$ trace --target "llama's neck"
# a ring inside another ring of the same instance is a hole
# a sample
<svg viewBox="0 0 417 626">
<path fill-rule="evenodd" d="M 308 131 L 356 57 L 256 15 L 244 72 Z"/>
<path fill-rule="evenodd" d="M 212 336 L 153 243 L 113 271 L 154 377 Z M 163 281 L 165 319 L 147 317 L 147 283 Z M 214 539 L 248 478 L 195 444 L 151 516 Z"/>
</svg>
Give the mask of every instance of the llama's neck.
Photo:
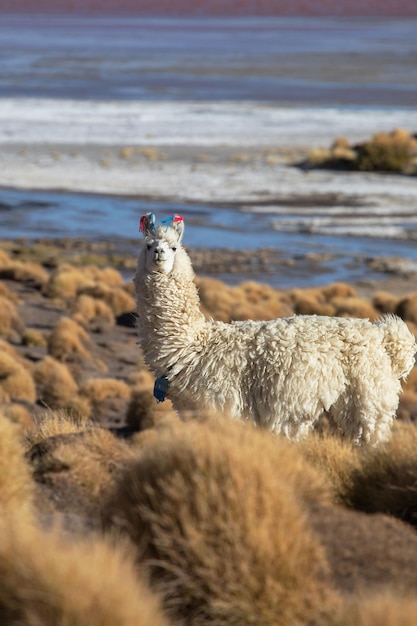
<svg viewBox="0 0 417 626">
<path fill-rule="evenodd" d="M 159 273 L 139 275 L 135 280 L 138 310 L 138 332 L 145 359 L 152 368 L 161 375 L 174 366 L 190 351 L 194 351 L 207 323 L 201 311 L 198 293 L 193 280 L 176 275 L 167 275 Z"/>
</svg>

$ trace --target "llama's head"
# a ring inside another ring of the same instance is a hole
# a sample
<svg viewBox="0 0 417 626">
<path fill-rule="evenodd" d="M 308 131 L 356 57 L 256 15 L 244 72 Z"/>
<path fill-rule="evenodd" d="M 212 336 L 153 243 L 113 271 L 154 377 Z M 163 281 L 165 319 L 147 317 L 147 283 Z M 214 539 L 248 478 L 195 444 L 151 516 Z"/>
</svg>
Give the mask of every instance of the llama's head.
<svg viewBox="0 0 417 626">
<path fill-rule="evenodd" d="M 164 274 L 169 274 L 173 271 L 176 261 L 177 253 L 180 249 L 184 251 L 180 245 L 184 229 L 184 225 L 183 218 L 178 215 L 171 216 L 156 225 L 154 214 L 149 213 L 141 217 L 140 224 L 140 230 L 143 234 L 144 238 L 143 254 L 145 255 L 145 268 L 148 273 L 157 272 Z"/>
</svg>

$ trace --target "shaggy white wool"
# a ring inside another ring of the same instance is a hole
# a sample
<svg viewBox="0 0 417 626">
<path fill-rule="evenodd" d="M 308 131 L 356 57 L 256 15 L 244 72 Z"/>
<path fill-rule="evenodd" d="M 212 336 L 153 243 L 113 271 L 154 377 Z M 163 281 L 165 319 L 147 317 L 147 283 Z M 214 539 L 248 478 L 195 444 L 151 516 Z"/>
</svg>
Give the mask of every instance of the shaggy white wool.
<svg viewBox="0 0 417 626">
<path fill-rule="evenodd" d="M 155 227 L 153 215 L 147 214 L 143 228 L 145 238 L 139 255 L 135 283 L 138 311 L 138 333 L 146 361 L 158 377 L 167 376 L 169 383 L 168 396 L 179 411 L 186 409 L 211 409 L 223 411 L 237 418 L 253 420 L 256 424 L 296 440 L 305 436 L 325 411 L 335 430 L 358 443 L 375 444 L 388 438 L 398 405 L 401 388 L 400 379 L 406 377 L 414 365 L 416 349 L 415 339 L 404 322 L 395 316 L 386 316 L 373 323 L 363 319 L 310 316 L 296 316 L 265 322 L 250 321 L 226 323 L 206 320 L 200 310 L 199 298 L 189 257 L 180 243 L 183 232 L 182 219 Z"/>
</svg>

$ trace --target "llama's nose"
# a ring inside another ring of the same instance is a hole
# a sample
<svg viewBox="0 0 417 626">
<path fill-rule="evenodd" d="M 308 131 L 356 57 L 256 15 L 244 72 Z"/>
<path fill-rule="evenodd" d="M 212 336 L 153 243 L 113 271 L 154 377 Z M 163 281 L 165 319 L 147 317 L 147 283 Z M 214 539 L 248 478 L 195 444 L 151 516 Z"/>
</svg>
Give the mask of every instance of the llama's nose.
<svg viewBox="0 0 417 626">
<path fill-rule="evenodd" d="M 154 262 L 161 261 L 164 259 L 164 252 L 162 248 L 156 248 L 154 251 Z"/>
</svg>

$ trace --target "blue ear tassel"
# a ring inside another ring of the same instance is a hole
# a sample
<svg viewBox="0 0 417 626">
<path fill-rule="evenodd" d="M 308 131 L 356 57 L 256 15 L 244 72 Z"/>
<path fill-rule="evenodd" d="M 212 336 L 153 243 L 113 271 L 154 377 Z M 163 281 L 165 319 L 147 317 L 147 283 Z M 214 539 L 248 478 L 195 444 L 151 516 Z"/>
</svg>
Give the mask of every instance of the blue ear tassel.
<svg viewBox="0 0 417 626">
<path fill-rule="evenodd" d="M 167 231 L 173 224 L 174 223 L 183 221 L 183 218 L 179 215 L 175 214 L 168 217 L 163 220 L 161 220 L 161 225 L 165 227 L 165 231 Z"/>
</svg>

